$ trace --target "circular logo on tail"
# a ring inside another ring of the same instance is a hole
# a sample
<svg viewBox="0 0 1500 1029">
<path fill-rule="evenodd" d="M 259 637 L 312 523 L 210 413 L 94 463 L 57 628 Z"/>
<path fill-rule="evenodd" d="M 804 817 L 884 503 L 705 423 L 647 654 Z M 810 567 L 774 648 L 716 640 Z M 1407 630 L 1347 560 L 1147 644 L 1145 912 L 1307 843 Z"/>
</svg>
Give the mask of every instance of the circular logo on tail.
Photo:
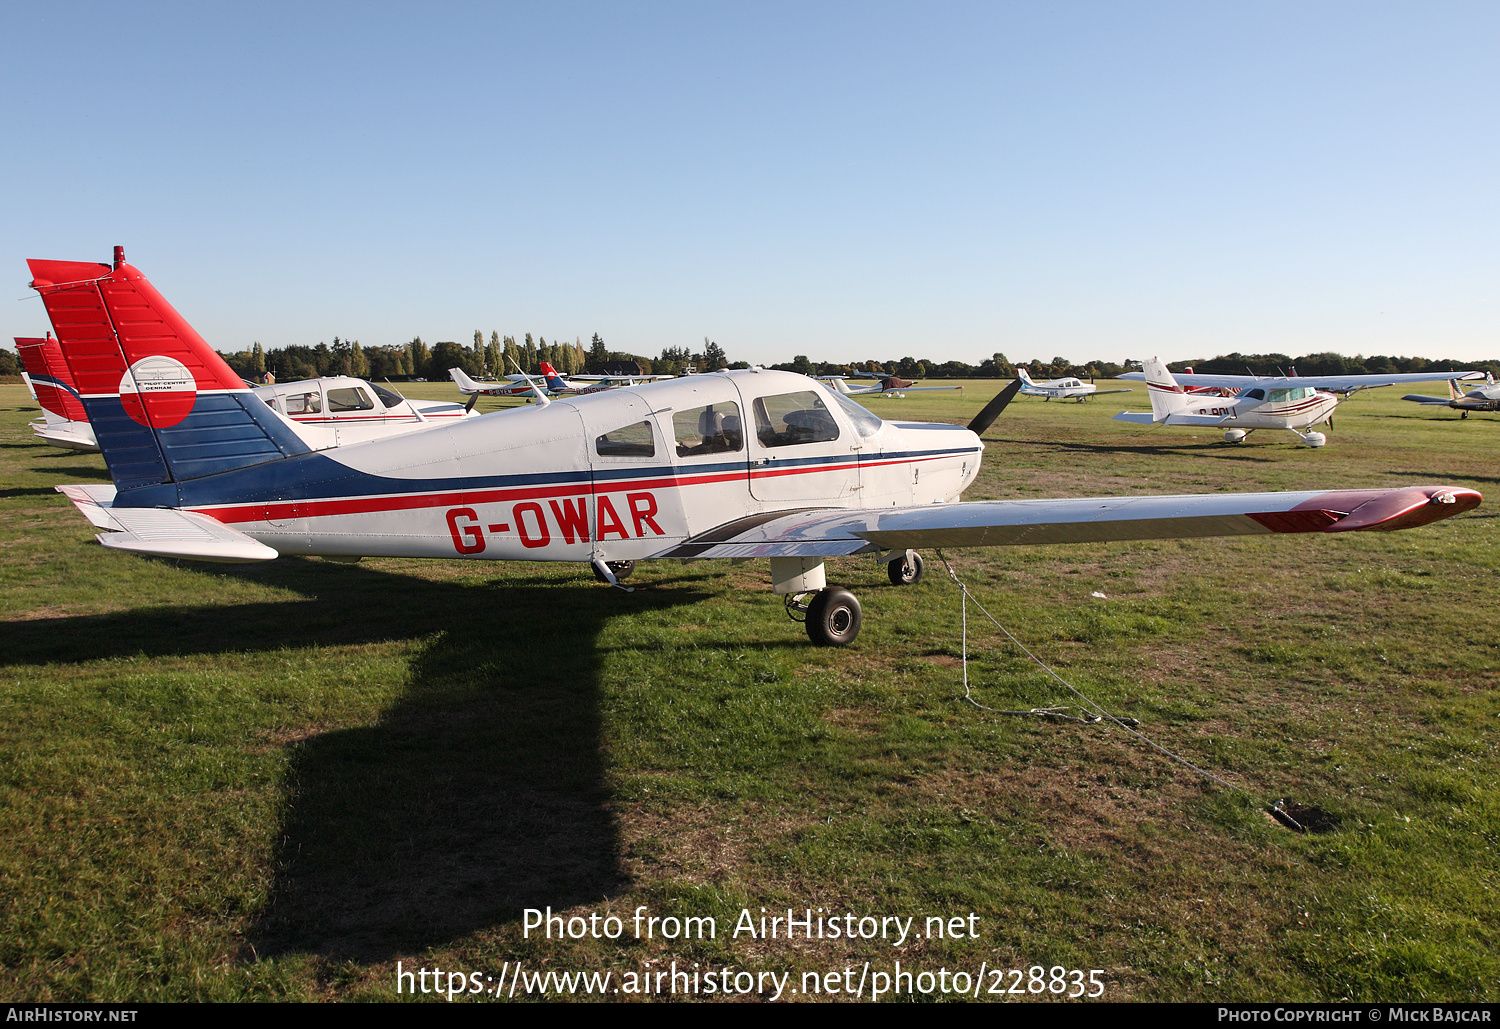
<svg viewBox="0 0 1500 1029">
<path fill-rule="evenodd" d="M 140 424 L 164 428 L 173 426 L 184 420 L 194 407 L 197 394 L 197 385 L 191 372 L 181 362 L 164 355 L 153 355 L 134 362 L 121 379 L 120 398 L 126 413 Z"/>
</svg>

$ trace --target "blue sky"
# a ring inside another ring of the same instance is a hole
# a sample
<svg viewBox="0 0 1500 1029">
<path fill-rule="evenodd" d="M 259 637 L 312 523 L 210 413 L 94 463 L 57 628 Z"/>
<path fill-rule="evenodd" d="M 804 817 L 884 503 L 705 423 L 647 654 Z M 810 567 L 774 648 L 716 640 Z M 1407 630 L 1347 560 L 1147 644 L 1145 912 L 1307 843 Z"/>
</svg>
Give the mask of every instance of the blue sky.
<svg viewBox="0 0 1500 1029">
<path fill-rule="evenodd" d="M 648 4 L 420 5 L 12 4 L 0 8 L 0 265 L 13 285 L 0 299 L 0 336 L 39 335 L 49 324 L 26 284 L 26 257 L 105 261 L 115 243 L 220 350 L 356 337 L 366 344 L 471 339 L 473 331 L 606 339 L 611 348 L 648 354 L 714 337 L 735 360 L 951 358 L 1187 359 L 1232 351 L 1424 354 L 1472 359 L 1499 356 L 1500 102 L 1500 7 L 1493 4 Z"/>
</svg>

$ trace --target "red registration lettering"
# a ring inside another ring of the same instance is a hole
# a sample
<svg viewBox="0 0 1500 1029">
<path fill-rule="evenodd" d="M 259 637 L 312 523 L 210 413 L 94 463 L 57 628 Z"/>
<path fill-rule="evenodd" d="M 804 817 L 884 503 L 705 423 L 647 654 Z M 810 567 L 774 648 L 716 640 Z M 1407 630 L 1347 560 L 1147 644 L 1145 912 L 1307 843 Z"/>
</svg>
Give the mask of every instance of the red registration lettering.
<svg viewBox="0 0 1500 1029">
<path fill-rule="evenodd" d="M 482 531 L 477 523 L 478 519 L 475 510 L 468 508 L 458 508 L 447 511 L 446 518 L 456 550 L 460 554 L 476 554 L 485 550 L 486 546 Z M 468 519 L 471 524 L 459 525 L 459 519 Z"/>
<path fill-rule="evenodd" d="M 565 543 L 571 544 L 575 542 L 575 538 L 583 542 L 589 542 L 587 497 L 575 499 L 563 499 L 560 505 L 558 500 L 548 501 Z"/>
<path fill-rule="evenodd" d="M 535 502 L 517 503 L 513 509 L 513 517 L 516 523 L 521 543 L 528 548 L 546 547 L 551 541 L 550 534 L 542 507 Z M 537 525 L 535 535 L 530 532 L 525 515 L 534 514 Z"/>
<path fill-rule="evenodd" d="M 655 521 L 653 516 L 657 514 L 658 510 L 654 495 L 650 493 L 629 493 L 626 497 L 633 520 L 636 536 L 641 538 L 644 534 L 642 526 L 649 526 L 656 535 L 664 535 L 664 532 Z"/>
</svg>

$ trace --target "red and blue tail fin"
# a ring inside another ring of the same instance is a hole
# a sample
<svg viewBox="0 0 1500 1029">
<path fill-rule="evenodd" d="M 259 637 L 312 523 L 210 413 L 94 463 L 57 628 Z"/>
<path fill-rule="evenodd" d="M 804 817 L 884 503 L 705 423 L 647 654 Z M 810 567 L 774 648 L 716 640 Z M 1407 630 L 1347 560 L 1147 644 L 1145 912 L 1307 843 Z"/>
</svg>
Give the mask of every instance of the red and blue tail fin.
<svg viewBox="0 0 1500 1029">
<path fill-rule="evenodd" d="M 305 443 L 260 400 L 137 270 L 125 263 L 119 247 L 113 264 L 29 260 L 34 286 L 41 295 L 117 490 L 124 490 L 197 478 L 309 451 Z"/>
<path fill-rule="evenodd" d="M 42 338 L 15 338 L 18 354 L 35 391 L 38 402 L 49 415 L 65 421 L 84 422 L 88 420 L 57 340 L 49 336 Z"/>
<path fill-rule="evenodd" d="M 538 365 L 548 388 L 552 390 L 562 391 L 572 389 L 567 383 L 548 362 L 542 361 Z"/>
</svg>

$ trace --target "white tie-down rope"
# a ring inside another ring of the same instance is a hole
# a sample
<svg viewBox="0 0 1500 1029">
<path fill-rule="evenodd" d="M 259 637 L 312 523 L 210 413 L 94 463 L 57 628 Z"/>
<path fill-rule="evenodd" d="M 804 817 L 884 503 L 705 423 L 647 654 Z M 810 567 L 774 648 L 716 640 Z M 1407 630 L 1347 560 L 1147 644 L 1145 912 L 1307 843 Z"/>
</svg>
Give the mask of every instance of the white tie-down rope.
<svg viewBox="0 0 1500 1029">
<path fill-rule="evenodd" d="M 974 598 L 967 586 L 958 577 L 940 549 L 935 552 L 946 568 L 949 576 L 961 592 L 964 699 L 977 708 L 995 713 L 1061 718 L 1089 723 L 1107 720 L 1139 739 L 1154 750 L 1200 775 L 1248 798 L 1255 800 L 1247 791 L 1200 767 L 1159 745 L 1133 727 L 1134 720 L 1121 719 L 1109 713 L 1062 677 L 1029 650 Z M 970 601 L 1013 644 L 1034 663 L 1075 696 L 1083 707 L 1093 712 L 1093 718 L 1061 714 L 1066 708 L 1037 708 L 1024 711 L 1007 711 L 986 707 L 971 697 L 967 663 L 967 605 Z M 1270 808 L 1280 821 L 1291 820 L 1278 803 Z M 1300 830 L 1300 826 L 1292 820 L 1291 825 Z"/>
</svg>

